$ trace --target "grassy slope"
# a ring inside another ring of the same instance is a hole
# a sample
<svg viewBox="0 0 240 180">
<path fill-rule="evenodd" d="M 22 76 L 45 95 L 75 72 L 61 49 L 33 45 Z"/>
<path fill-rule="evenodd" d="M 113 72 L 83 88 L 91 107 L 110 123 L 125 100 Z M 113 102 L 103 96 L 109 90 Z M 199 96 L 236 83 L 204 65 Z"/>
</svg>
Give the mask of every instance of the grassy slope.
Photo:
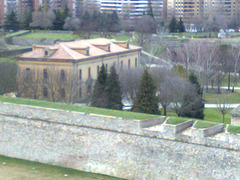
<svg viewBox="0 0 240 180">
<path fill-rule="evenodd" d="M 167 120 L 166 124 L 173 124 L 173 125 L 181 123 L 186 121 L 187 120 L 189 119 L 187 118 L 175 117 L 171 117 Z"/>
<path fill-rule="evenodd" d="M 75 180 L 79 179 L 86 180 L 115 180 L 120 179 L 114 177 L 97 174 L 89 173 L 76 170 L 72 169 L 49 165 L 35 162 L 28 161 L 20 159 L 13 158 L 2 156 L 0 154 L 0 179 L 8 180 L 19 179 L 30 180 L 34 179 L 49 180 L 55 180 L 68 179 Z M 67 177 L 63 175 L 67 174 Z"/>
<path fill-rule="evenodd" d="M 125 111 L 113 110 L 98 108 L 81 106 L 64 104 L 62 103 L 56 103 L 47 101 L 35 100 L 20 98 L 16 98 L 6 97 L 0 96 L 0 102 L 7 102 L 19 104 L 23 104 L 35 106 L 45 107 L 59 109 L 74 111 L 89 113 L 99 114 L 102 115 L 111 116 L 120 117 L 128 119 L 137 119 L 141 120 L 155 118 L 160 116 L 156 115 L 155 115 L 140 113 L 129 112 Z"/>
<path fill-rule="evenodd" d="M 16 61 L 15 56 L 9 56 L 5 57 L 0 57 L 0 63 L 3 62 L 9 62 L 16 63 Z"/>
<path fill-rule="evenodd" d="M 205 103 L 217 103 L 220 101 L 218 100 L 219 98 L 222 99 L 224 97 L 226 99 L 226 103 L 239 103 L 240 101 L 240 92 L 238 91 L 237 91 L 233 93 L 230 92 L 225 90 L 222 90 L 222 94 L 217 94 L 217 90 L 209 90 L 209 92 L 204 94 L 205 98 Z"/>
<path fill-rule="evenodd" d="M 194 126 L 194 128 L 205 128 L 212 127 L 218 124 L 216 123 L 204 121 L 197 121 L 197 122 Z"/>
<path fill-rule="evenodd" d="M 41 39 L 45 38 L 50 39 L 59 39 L 66 40 L 79 39 L 83 39 L 86 37 L 84 36 L 79 37 L 78 35 L 65 34 L 57 33 L 31 33 L 27 34 L 24 34 L 26 35 L 15 37 L 21 39 L 25 38 L 36 39 Z M 116 39 L 120 41 L 125 41 L 130 40 L 130 37 L 128 36 L 111 36 L 110 38 Z M 91 38 L 100 38 L 100 36 L 98 35 L 91 35 Z"/>
</svg>

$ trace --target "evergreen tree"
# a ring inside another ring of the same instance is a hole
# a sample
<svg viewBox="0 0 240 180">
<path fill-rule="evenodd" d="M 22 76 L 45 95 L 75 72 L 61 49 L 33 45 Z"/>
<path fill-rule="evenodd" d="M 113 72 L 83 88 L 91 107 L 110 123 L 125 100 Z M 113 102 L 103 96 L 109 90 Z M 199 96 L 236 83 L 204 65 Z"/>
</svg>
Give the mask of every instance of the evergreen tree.
<svg viewBox="0 0 240 180">
<path fill-rule="evenodd" d="M 153 13 L 151 0 L 148 0 L 148 4 L 147 15 L 152 16 L 154 19 L 154 14 Z"/>
<path fill-rule="evenodd" d="M 105 107 L 106 103 L 105 94 L 104 90 L 105 90 L 107 78 L 107 72 L 105 68 L 104 64 L 102 64 L 97 80 L 94 86 L 93 94 L 91 100 L 91 106 L 96 107 Z"/>
<path fill-rule="evenodd" d="M 5 23 L 5 26 L 4 26 L 6 30 L 13 30 L 15 31 L 19 29 L 19 22 L 17 17 L 17 13 L 16 15 L 15 11 L 12 10 L 10 14 L 7 15 Z"/>
<path fill-rule="evenodd" d="M 189 80 L 194 87 L 195 87 L 195 91 L 193 94 L 189 94 L 185 95 L 183 103 L 181 109 L 182 109 L 181 116 L 186 117 L 201 119 L 204 119 L 204 105 L 202 97 L 202 91 L 200 85 L 196 76 L 194 73 L 191 73 L 189 76 Z"/>
<path fill-rule="evenodd" d="M 22 22 L 22 25 L 21 25 L 23 29 L 30 29 L 30 24 L 32 21 L 32 12 L 33 12 L 32 8 L 28 9 L 25 9 L 24 14 L 24 18 Z"/>
<path fill-rule="evenodd" d="M 168 27 L 169 27 L 170 34 L 171 33 L 173 33 L 177 31 L 177 21 L 175 17 L 176 16 L 173 16 L 170 22 Z"/>
<path fill-rule="evenodd" d="M 71 17 L 70 16 L 69 10 L 67 6 L 66 5 L 64 9 L 61 9 L 57 11 L 55 11 L 56 18 L 55 19 L 53 22 L 53 29 L 56 30 L 63 30 L 63 28 L 65 21 L 67 17 Z"/>
<path fill-rule="evenodd" d="M 180 18 L 180 19 L 177 26 L 178 30 L 178 32 L 185 32 L 185 28 L 184 24 L 182 20 L 182 18 Z"/>
<path fill-rule="evenodd" d="M 146 69 L 145 70 L 140 81 L 139 89 L 136 96 L 132 109 L 132 111 L 145 113 L 154 114 L 160 114 L 159 108 L 158 105 L 158 100 L 156 94 L 156 86 L 153 80 L 153 79 Z"/>
<path fill-rule="evenodd" d="M 122 110 L 123 106 L 122 101 L 122 95 L 120 83 L 118 75 L 116 72 L 115 65 L 112 65 L 110 69 L 110 73 L 107 79 L 105 91 L 106 103 L 106 108 L 111 109 Z"/>
</svg>

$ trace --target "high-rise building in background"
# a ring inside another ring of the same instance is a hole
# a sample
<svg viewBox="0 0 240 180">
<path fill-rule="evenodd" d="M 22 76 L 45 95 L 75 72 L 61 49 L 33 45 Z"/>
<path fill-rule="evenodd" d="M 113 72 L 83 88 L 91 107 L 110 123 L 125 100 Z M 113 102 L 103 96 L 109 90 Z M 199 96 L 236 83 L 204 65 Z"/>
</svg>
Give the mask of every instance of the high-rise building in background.
<svg viewBox="0 0 240 180">
<path fill-rule="evenodd" d="M 148 9 L 150 3 L 152 8 L 154 16 L 156 19 L 169 23 L 173 16 L 174 16 L 178 19 L 182 18 L 185 24 L 190 24 L 197 21 L 195 19 L 204 19 L 222 16 L 224 20 L 224 18 L 229 21 L 234 18 L 240 20 L 239 13 L 239 0 L 0 0 L 0 25 L 3 25 L 4 21 L 4 17 L 13 10 L 17 12 L 20 17 L 26 9 L 29 9 L 35 11 L 46 2 L 50 10 L 58 10 L 66 5 L 69 7 L 71 14 L 75 17 L 81 17 L 86 10 L 90 12 L 97 11 L 109 13 L 115 11 L 117 12 L 120 18 L 127 19 L 132 19 L 141 17 L 143 15 L 147 14 Z"/>
<path fill-rule="evenodd" d="M 154 15 L 158 18 L 162 17 L 163 7 L 163 0 L 119 0 L 101 0 L 100 5 L 100 11 L 109 13 L 107 12 L 117 11 L 118 14 L 123 17 L 129 16 L 130 20 L 131 19 L 147 14 L 147 12 L 149 4 L 150 3 L 152 7 Z"/>
</svg>

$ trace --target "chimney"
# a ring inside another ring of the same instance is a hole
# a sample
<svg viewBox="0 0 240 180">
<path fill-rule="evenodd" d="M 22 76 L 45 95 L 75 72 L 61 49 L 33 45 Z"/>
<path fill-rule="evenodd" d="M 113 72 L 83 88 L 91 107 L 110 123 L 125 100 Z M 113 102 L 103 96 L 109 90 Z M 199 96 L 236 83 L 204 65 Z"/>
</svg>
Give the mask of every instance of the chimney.
<svg viewBox="0 0 240 180">
<path fill-rule="evenodd" d="M 36 44 L 33 44 L 32 47 L 32 51 L 34 51 L 36 47 Z"/>
</svg>

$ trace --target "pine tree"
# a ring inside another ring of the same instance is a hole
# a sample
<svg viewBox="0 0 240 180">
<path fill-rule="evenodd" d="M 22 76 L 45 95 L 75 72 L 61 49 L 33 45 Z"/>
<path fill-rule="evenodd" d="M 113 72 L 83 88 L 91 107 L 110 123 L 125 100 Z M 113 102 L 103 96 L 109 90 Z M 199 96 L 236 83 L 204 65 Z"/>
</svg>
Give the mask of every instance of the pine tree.
<svg viewBox="0 0 240 180">
<path fill-rule="evenodd" d="M 122 101 L 122 95 L 120 83 L 118 75 L 116 72 L 115 65 L 112 65 L 110 69 L 110 73 L 107 80 L 106 85 L 105 91 L 106 101 L 106 108 L 111 109 L 122 110 L 123 106 Z"/>
<path fill-rule="evenodd" d="M 94 86 L 93 94 L 91 100 L 91 106 L 96 107 L 105 107 L 105 103 L 106 101 L 105 97 L 105 93 L 104 91 L 106 86 L 107 76 L 107 72 L 105 68 L 104 64 L 102 64 L 97 80 Z"/>
<path fill-rule="evenodd" d="M 176 16 L 173 16 L 170 22 L 168 27 L 169 27 L 170 34 L 171 33 L 178 31 L 177 30 L 177 21 L 175 17 Z"/>
<path fill-rule="evenodd" d="M 154 19 L 154 14 L 153 13 L 151 0 L 148 0 L 148 4 L 147 15 L 152 16 Z"/>
<path fill-rule="evenodd" d="M 202 97 L 202 92 L 201 87 L 195 74 L 193 73 L 192 72 L 189 76 L 189 80 L 191 83 L 191 84 L 195 86 L 195 93 L 191 94 L 189 94 L 185 95 L 183 103 L 181 109 L 181 116 L 186 117 L 201 119 L 204 119 L 204 105 Z"/>
<path fill-rule="evenodd" d="M 159 108 L 158 105 L 158 100 L 156 94 L 156 86 L 151 76 L 148 72 L 146 68 L 145 70 L 140 81 L 139 89 L 136 96 L 132 109 L 132 111 L 145 113 L 154 114 L 160 114 Z"/>
<path fill-rule="evenodd" d="M 15 11 L 12 10 L 10 14 L 7 15 L 5 23 L 5 26 L 4 26 L 6 30 L 15 30 L 15 31 L 19 29 L 19 22 L 17 17 L 17 13 L 16 15 Z"/>
<path fill-rule="evenodd" d="M 185 28 L 184 24 L 182 20 L 182 18 L 180 18 L 180 19 L 177 26 L 178 32 L 185 32 Z"/>
</svg>

